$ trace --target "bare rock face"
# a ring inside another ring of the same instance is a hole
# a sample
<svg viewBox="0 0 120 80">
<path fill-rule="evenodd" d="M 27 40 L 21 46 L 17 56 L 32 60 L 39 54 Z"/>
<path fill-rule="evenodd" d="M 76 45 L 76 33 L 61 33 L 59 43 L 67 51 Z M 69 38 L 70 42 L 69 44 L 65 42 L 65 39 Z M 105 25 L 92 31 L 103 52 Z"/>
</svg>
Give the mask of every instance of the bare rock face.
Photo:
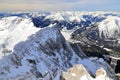
<svg viewBox="0 0 120 80">
<path fill-rule="evenodd" d="M 102 75 L 106 75 L 106 73 L 102 67 L 100 70 L 99 68 L 96 72 L 96 77 Z"/>
<path fill-rule="evenodd" d="M 85 75 L 88 77 L 90 77 L 90 75 L 83 65 L 81 64 L 76 64 L 78 65 L 74 65 L 71 69 L 70 67 L 67 72 L 63 72 L 63 78 L 66 80 L 80 80 L 80 78 L 81 78 Z"/>
<path fill-rule="evenodd" d="M 89 73 L 86 69 L 82 64 L 76 64 L 78 65 L 74 65 L 71 69 L 70 67 L 67 72 L 63 72 L 63 74 L 62 75 L 64 80 L 116 80 L 114 76 L 113 77 L 109 76 L 107 72 L 102 68 L 101 68 L 96 71 L 96 75 L 95 79 L 92 75 L 94 74 Z M 113 73 L 113 75 L 114 75 L 114 74 Z"/>
</svg>

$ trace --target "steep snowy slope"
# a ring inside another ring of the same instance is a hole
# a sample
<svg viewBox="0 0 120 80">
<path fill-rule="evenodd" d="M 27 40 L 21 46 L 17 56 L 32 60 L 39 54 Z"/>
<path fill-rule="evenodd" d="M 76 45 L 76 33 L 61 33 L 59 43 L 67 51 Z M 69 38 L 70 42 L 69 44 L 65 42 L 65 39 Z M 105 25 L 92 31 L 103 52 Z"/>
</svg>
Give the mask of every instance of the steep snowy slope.
<svg viewBox="0 0 120 80">
<path fill-rule="evenodd" d="M 68 68 L 73 66 L 75 64 L 83 64 L 86 68 L 91 74 L 91 75 L 95 75 L 96 70 L 102 67 L 108 72 L 110 76 L 110 80 L 113 79 L 114 79 L 114 74 L 111 69 L 106 62 L 103 61 L 103 59 L 94 58 L 88 59 L 84 58 L 84 55 L 83 57 L 79 57 L 68 43 L 67 43 L 62 35 L 56 26 L 52 26 L 54 27 L 47 27 L 42 29 L 33 35 L 31 35 L 28 39 L 28 40 L 23 41 L 15 45 L 14 48 L 13 52 L 9 55 L 4 56 L 0 61 L 1 66 L 0 67 L 0 79 L 5 80 L 20 80 L 18 79 L 27 80 L 32 80 L 30 79 L 36 80 L 40 80 L 41 78 L 44 80 L 52 78 L 52 80 L 59 80 L 60 78 L 61 72 L 68 69 Z M 81 54 L 82 56 L 82 53 Z"/>
<path fill-rule="evenodd" d="M 10 16 L 12 17 L 5 17 L 0 19 L 0 57 L 2 57 L 4 52 L 6 54 L 10 52 L 12 52 L 10 51 L 14 49 L 13 48 L 18 42 L 27 40 L 27 37 L 39 30 L 39 28 L 38 30 L 35 26 L 34 28 L 34 25 L 30 18 L 23 18 L 15 16 Z"/>
<path fill-rule="evenodd" d="M 99 34 L 100 37 L 103 38 L 108 38 L 119 39 L 120 37 L 120 17 L 116 17 L 110 16 L 108 17 L 104 20 L 98 24 Z"/>
</svg>

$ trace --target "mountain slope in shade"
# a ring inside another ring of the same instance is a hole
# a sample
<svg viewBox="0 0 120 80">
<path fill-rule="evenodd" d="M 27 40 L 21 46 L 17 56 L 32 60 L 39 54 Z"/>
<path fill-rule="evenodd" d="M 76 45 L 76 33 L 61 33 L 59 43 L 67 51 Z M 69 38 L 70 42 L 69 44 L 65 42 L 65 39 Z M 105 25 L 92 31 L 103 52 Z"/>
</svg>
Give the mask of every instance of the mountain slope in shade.
<svg viewBox="0 0 120 80">
<path fill-rule="evenodd" d="M 60 77 L 63 71 L 65 71 L 69 68 L 76 64 L 81 64 L 86 67 L 86 68 L 91 74 L 95 76 L 96 70 L 102 67 L 103 68 L 109 73 L 110 77 L 110 79 L 109 80 L 113 79 L 114 80 L 114 73 L 107 63 L 102 59 L 94 58 L 85 58 L 85 56 L 81 57 L 77 55 L 77 54 L 68 43 L 67 43 L 62 35 L 58 29 L 57 25 L 52 27 L 47 27 L 42 29 L 29 37 L 27 40 L 19 42 L 19 43 L 14 46 L 13 52 L 9 55 L 4 56 L 0 61 L 0 79 L 5 80 L 20 80 L 18 79 L 27 80 L 32 80 L 30 79 L 37 80 L 41 80 L 41 79 L 45 80 L 49 80 L 50 78 L 53 80 L 60 80 Z M 81 55 L 83 54 L 82 52 Z"/>
</svg>

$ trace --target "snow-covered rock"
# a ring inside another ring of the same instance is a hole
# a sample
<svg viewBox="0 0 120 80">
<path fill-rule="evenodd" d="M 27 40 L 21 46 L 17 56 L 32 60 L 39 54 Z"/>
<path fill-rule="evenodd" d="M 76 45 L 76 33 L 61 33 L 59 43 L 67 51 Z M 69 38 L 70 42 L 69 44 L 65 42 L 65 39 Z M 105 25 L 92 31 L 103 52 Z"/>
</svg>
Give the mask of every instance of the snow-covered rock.
<svg viewBox="0 0 120 80">
<path fill-rule="evenodd" d="M 0 19 L 0 56 L 1 58 L 4 54 L 2 52 L 5 52 L 6 49 L 6 51 L 5 55 L 6 54 L 12 51 L 15 45 L 20 42 L 23 41 L 27 40 L 28 37 L 33 34 L 39 30 L 38 28 L 34 27 L 34 25 L 31 19 L 29 18 L 23 18 L 15 16 L 10 16 L 12 17 L 5 17 Z"/>
<path fill-rule="evenodd" d="M 106 61 L 105 61 L 101 58 L 92 58 L 84 57 L 85 55 L 79 46 L 73 43 L 72 42 L 74 41 L 67 42 L 65 41 L 71 39 L 71 36 L 74 31 L 87 26 L 85 25 L 92 24 L 96 22 L 100 22 L 99 26 L 98 27 L 100 32 L 104 31 L 107 38 L 111 38 L 111 36 L 114 36 L 114 30 L 111 34 L 107 34 L 111 31 L 105 32 L 108 30 L 113 30 L 111 29 L 104 30 L 109 27 L 108 26 L 101 26 L 102 24 L 107 25 L 105 24 L 110 25 L 112 24 L 108 17 L 104 20 L 103 20 L 106 16 L 107 15 L 112 15 L 108 13 L 104 13 L 96 12 L 97 13 L 91 12 L 52 12 L 48 14 L 41 13 L 31 14 L 25 14 L 30 16 L 26 17 L 14 16 L 12 16 L 0 18 L 0 66 L 0 79 L 5 80 L 20 80 L 18 79 L 27 80 L 48 80 L 50 79 L 55 80 L 59 80 L 61 75 L 63 71 L 64 72 L 68 69 L 76 64 L 82 64 L 82 67 L 84 67 L 80 70 L 85 71 L 85 75 L 79 75 L 83 77 L 80 78 L 84 80 L 88 77 L 92 80 L 94 79 L 91 75 L 93 76 L 97 75 L 95 79 L 100 80 L 100 78 L 104 78 L 102 79 L 110 78 L 107 80 L 110 80 L 114 78 L 114 73 Z M 48 24 L 50 26 L 43 26 L 46 28 L 36 28 L 33 21 L 33 17 L 38 17 L 38 19 L 41 15 L 45 17 L 45 18 L 40 20 L 46 21 L 44 20 L 46 19 L 62 21 L 68 21 L 64 24 L 64 28 L 60 31 L 59 32 L 58 25 L 54 25 L 53 26 L 52 21 Z M 119 32 L 118 27 L 119 27 L 114 21 L 118 23 L 119 25 L 119 18 L 117 13 L 113 18 L 112 16 L 112 21 L 114 26 L 117 26 L 117 35 Z M 75 23 L 70 30 L 66 30 L 68 29 L 66 27 L 71 25 Z M 73 75 L 70 77 L 77 76 L 75 75 L 77 74 L 73 73 L 69 75 Z M 78 50 L 73 49 L 74 45 L 77 47 Z M 77 68 L 79 74 L 79 65 Z M 68 43 L 74 44 L 72 46 Z M 76 24 L 77 23 L 82 23 L 80 24 Z M 104 22 L 108 21 L 108 23 Z M 101 28 L 105 27 L 105 29 Z M 68 24 L 67 26 L 66 23 Z M 74 42 L 76 41 L 75 39 Z"/>
<path fill-rule="evenodd" d="M 91 74 L 95 75 L 96 70 L 102 67 L 110 73 L 112 74 L 112 72 L 107 63 L 102 60 L 92 58 L 90 59 L 84 59 L 78 56 L 69 44 L 67 43 L 56 25 L 52 26 L 54 27 L 47 27 L 42 29 L 29 37 L 26 41 L 22 41 L 15 45 L 14 48 L 13 52 L 9 55 L 4 56 L 0 61 L 0 64 L 3 66 L 0 66 L 0 79 L 5 80 L 16 80 L 21 79 L 30 80 L 30 78 L 33 79 L 37 80 L 42 78 L 43 80 L 48 78 L 52 78 L 54 80 L 59 80 L 60 76 L 62 71 L 66 70 L 71 67 L 75 64 L 83 64 L 88 70 Z M 31 76 L 32 75 L 34 76 Z M 32 77 L 29 77 L 30 76 Z"/>
<path fill-rule="evenodd" d="M 108 17 L 104 20 L 98 24 L 99 34 L 100 37 L 103 38 L 111 38 L 115 39 L 120 38 L 120 17 L 108 16 L 110 17 Z"/>
</svg>

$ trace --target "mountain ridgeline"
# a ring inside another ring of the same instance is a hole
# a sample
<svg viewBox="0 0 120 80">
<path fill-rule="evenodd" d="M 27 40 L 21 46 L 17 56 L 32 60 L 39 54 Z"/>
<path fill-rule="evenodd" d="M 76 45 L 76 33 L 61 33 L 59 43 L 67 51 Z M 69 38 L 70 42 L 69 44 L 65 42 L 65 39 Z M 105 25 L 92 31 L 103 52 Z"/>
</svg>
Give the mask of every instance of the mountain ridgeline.
<svg viewBox="0 0 120 80">
<path fill-rule="evenodd" d="M 37 12 L 33 13 L 1 13 L 0 16 L 0 65 L 1 63 L 0 70 L 0 79 L 5 80 L 41 80 L 97 80 L 119 80 L 119 76 L 120 70 L 119 66 L 120 66 L 119 62 L 120 60 L 120 49 L 119 51 L 120 43 L 120 15 L 119 13 L 101 12 Z"/>
</svg>

